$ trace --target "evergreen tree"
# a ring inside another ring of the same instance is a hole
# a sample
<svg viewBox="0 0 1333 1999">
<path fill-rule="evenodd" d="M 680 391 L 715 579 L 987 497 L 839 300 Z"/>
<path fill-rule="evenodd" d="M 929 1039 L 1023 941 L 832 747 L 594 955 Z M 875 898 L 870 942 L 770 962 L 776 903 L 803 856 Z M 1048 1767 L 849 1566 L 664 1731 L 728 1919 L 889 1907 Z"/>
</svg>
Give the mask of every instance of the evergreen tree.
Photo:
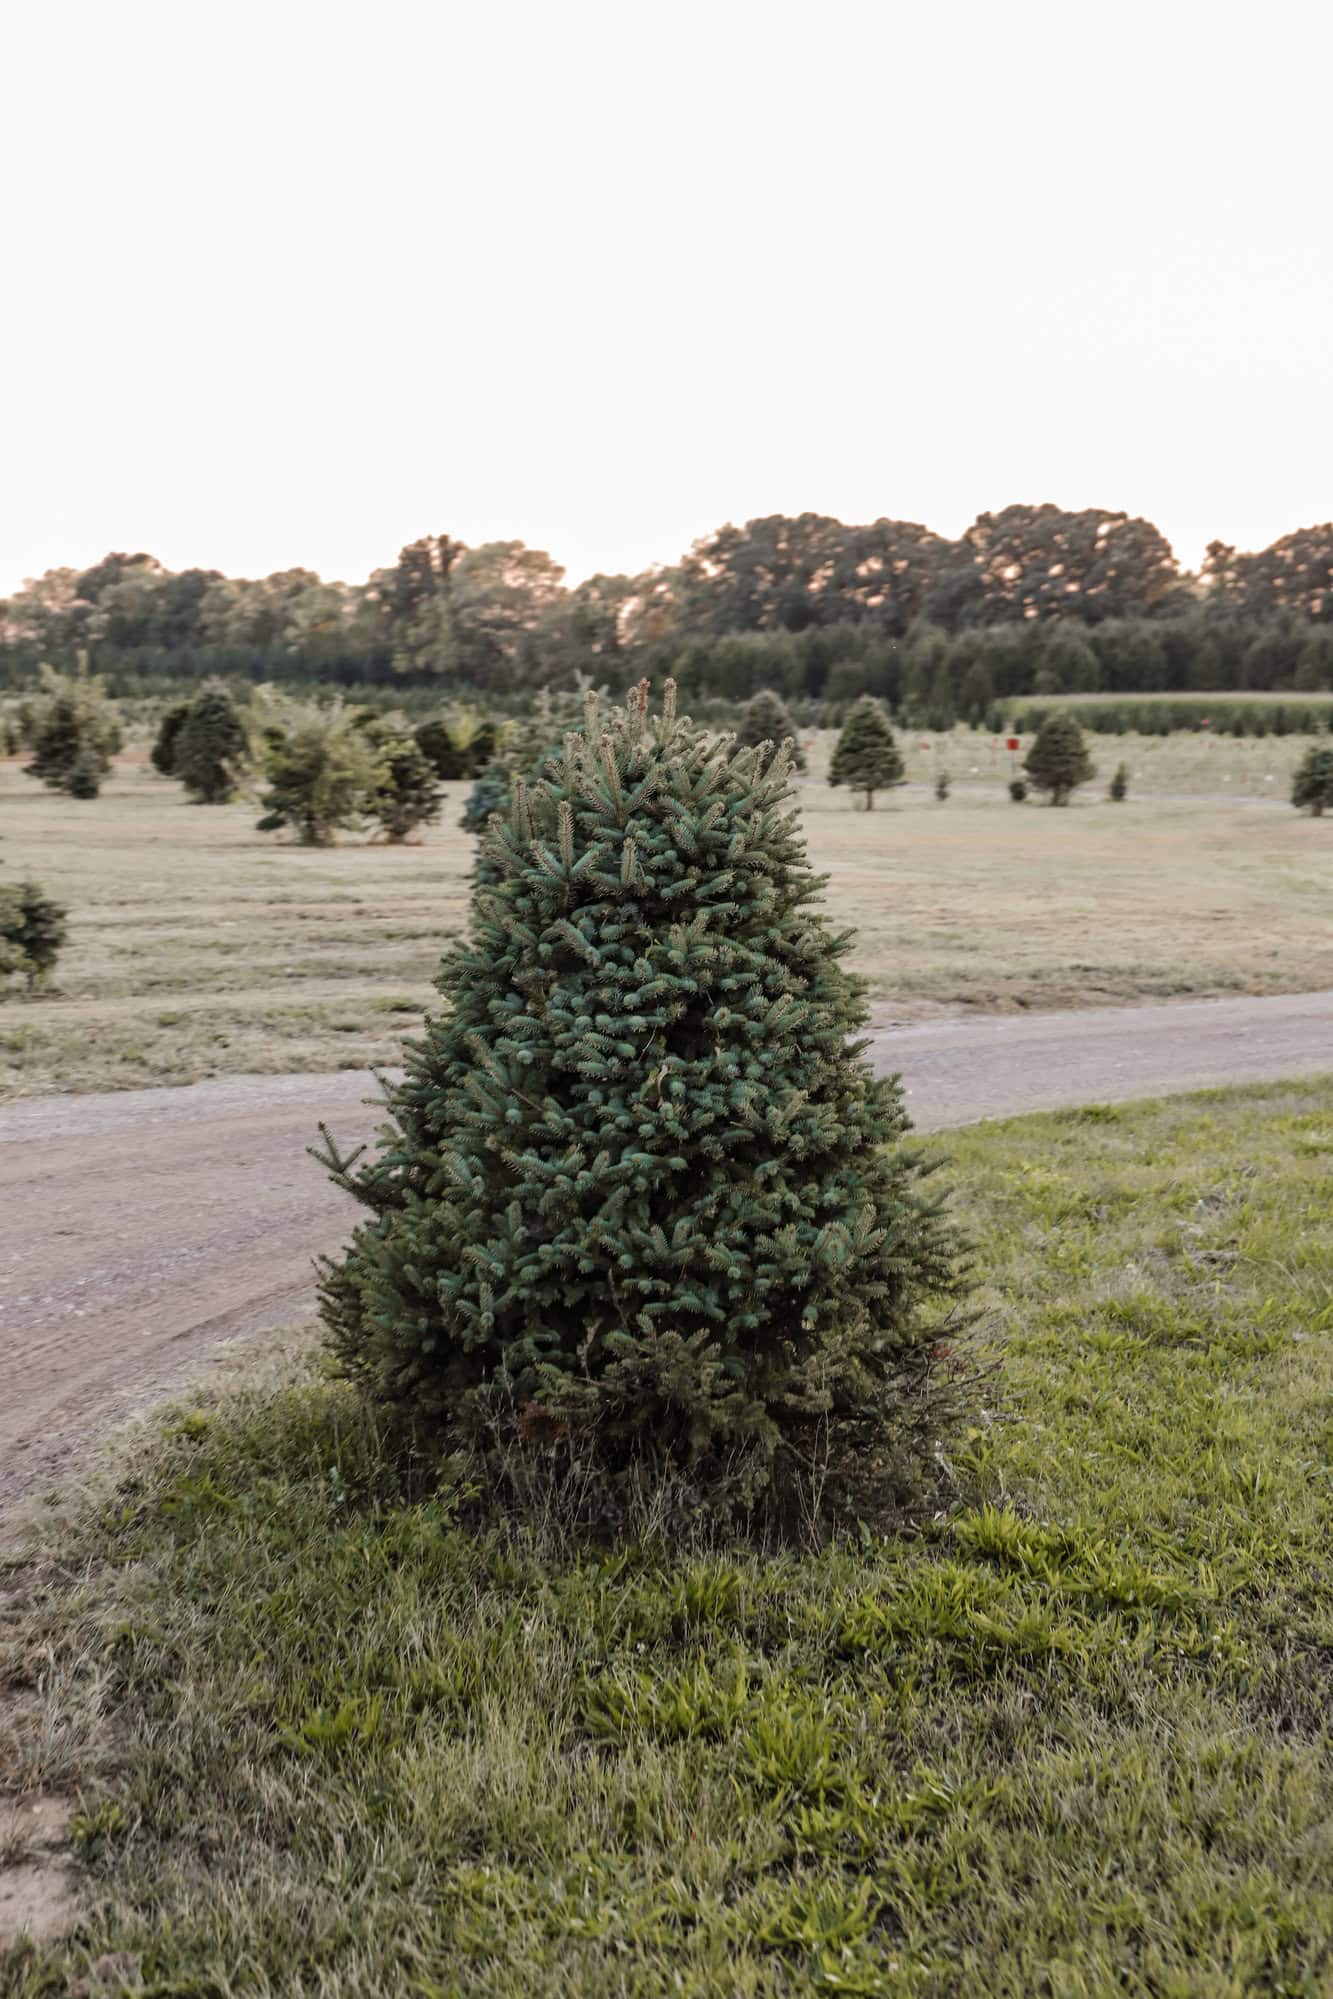
<svg viewBox="0 0 1333 1999">
<path fill-rule="evenodd" d="M 935 798 L 941 802 L 946 802 L 950 795 L 951 780 L 948 771 L 941 771 L 937 778 L 935 785 Z"/>
<path fill-rule="evenodd" d="M 266 772 L 270 787 L 260 800 L 265 810 L 257 825 L 264 832 L 290 826 L 304 845 L 331 844 L 340 828 L 358 828 L 372 811 L 384 777 L 383 759 L 354 713 L 341 704 L 325 707 L 269 700 L 278 717 L 263 729 Z"/>
<path fill-rule="evenodd" d="M 459 822 L 462 829 L 476 836 L 483 833 L 492 813 L 505 809 L 516 774 L 535 778 L 545 757 L 559 753 L 564 733 L 579 726 L 584 704 L 578 696 L 540 691 L 528 716 L 505 724 L 502 736 L 490 725 L 494 747 L 491 755 L 479 770 Z"/>
<path fill-rule="evenodd" d="M 93 744 L 85 739 L 81 744 L 73 764 L 66 777 L 64 788 L 70 797 L 81 800 L 95 799 L 99 794 L 102 774 L 100 762 Z"/>
<path fill-rule="evenodd" d="M 805 758 L 797 738 L 795 726 L 783 700 L 772 689 L 762 689 L 753 696 L 746 706 L 734 740 L 735 750 L 754 748 L 766 742 L 775 748 L 785 741 L 791 742 L 791 757 L 794 769 L 805 770 Z"/>
<path fill-rule="evenodd" d="M 487 764 L 498 752 L 505 729 L 504 724 L 491 720 L 483 720 L 463 745 L 463 754 L 465 762 L 464 776 L 476 778 L 482 772 Z M 549 699 L 547 694 L 540 698 Z"/>
<path fill-rule="evenodd" d="M 365 735 L 382 757 L 383 776 L 369 809 L 391 843 L 401 843 L 418 827 L 439 818 L 442 797 L 434 769 L 414 735 L 404 726 L 373 717 Z"/>
<path fill-rule="evenodd" d="M 418 726 L 414 733 L 417 744 L 440 781 L 454 781 L 470 774 L 470 758 L 457 742 L 447 722 L 439 718 L 434 718 Z"/>
<path fill-rule="evenodd" d="M 845 783 L 854 790 L 866 792 L 866 810 L 873 809 L 875 791 L 905 783 L 903 763 L 887 718 L 880 704 L 873 697 L 865 696 L 854 705 L 839 736 L 830 765 L 829 784 L 835 787 Z"/>
<path fill-rule="evenodd" d="M 23 722 L 34 755 L 24 771 L 51 787 L 81 798 L 96 797 L 101 779 L 110 771 L 112 755 L 121 747 L 121 731 L 105 695 L 102 681 L 85 673 L 65 675 L 43 665 L 36 697 L 24 705 Z"/>
<path fill-rule="evenodd" d="M 66 937 L 66 910 L 43 892 L 39 884 L 31 882 L 0 886 L 0 975 L 23 974 L 30 992 L 46 983 Z"/>
<path fill-rule="evenodd" d="M 865 1023 L 863 988 L 839 963 L 850 944 L 822 916 L 790 795 L 789 756 L 728 750 L 673 714 L 673 684 L 660 719 L 646 715 L 646 682 L 608 722 L 590 715 L 535 785 L 516 779 L 510 809 L 484 835 L 494 880 L 475 889 L 469 933 L 447 953 L 437 985 L 447 1004 L 406 1052 L 406 1077 L 389 1091 L 386 1147 L 366 1164 L 339 1156 L 326 1131 L 323 1157 L 336 1179 L 371 1210 L 340 1263 L 324 1267 L 321 1305 L 342 1370 L 448 1447 L 486 1454 L 496 1475 L 538 1439 L 553 1439 L 615 1480 L 655 1463 L 683 1474 L 697 1494 L 747 1503 L 768 1479 L 825 1452 L 835 1476 L 857 1463 L 870 1484 L 939 1415 L 930 1390 L 936 1309 L 960 1287 L 953 1235 L 918 1154 L 899 1145 L 908 1124 L 897 1079 L 876 1079 L 850 1036 Z"/>
<path fill-rule="evenodd" d="M 1112 801 L 1122 802 L 1128 794 L 1129 773 L 1127 764 L 1122 762 L 1117 766 L 1110 783 L 1108 795 Z"/>
<path fill-rule="evenodd" d="M 192 701 L 174 747 L 173 768 L 193 801 L 206 804 L 229 802 L 237 793 L 251 756 L 247 731 L 225 685 L 215 681 L 207 683 Z"/>
<path fill-rule="evenodd" d="M 165 711 L 160 721 L 157 735 L 151 753 L 151 761 L 155 769 L 164 776 L 175 775 L 174 760 L 176 743 L 190 710 L 190 702 L 182 702 L 173 705 Z"/>
<path fill-rule="evenodd" d="M 1095 769 L 1088 754 L 1082 731 L 1071 715 L 1061 710 L 1044 720 L 1023 765 L 1031 783 L 1039 790 L 1050 793 L 1050 804 L 1066 806 L 1074 789 L 1095 776 Z"/>
<path fill-rule="evenodd" d="M 1292 798 L 1293 805 L 1299 808 L 1306 808 L 1315 816 L 1321 816 L 1326 808 L 1333 808 L 1333 748 L 1315 742 L 1309 746 L 1294 775 Z"/>
</svg>

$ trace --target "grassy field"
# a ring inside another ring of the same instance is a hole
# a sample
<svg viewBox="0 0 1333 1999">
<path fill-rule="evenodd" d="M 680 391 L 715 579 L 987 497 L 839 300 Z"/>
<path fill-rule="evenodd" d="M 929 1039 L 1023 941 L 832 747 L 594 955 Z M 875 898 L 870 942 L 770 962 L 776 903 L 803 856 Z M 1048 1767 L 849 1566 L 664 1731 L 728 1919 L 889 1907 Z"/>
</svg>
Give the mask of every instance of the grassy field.
<svg viewBox="0 0 1333 1999">
<path fill-rule="evenodd" d="M 1327 915 L 1333 878 L 1333 833 L 1283 804 L 1303 740 L 1114 739 L 1113 756 L 1130 762 L 1134 795 L 1121 807 L 1107 803 L 1100 780 L 1065 813 L 1009 803 L 1009 754 L 992 738 L 961 730 L 946 738 L 903 738 L 914 781 L 869 815 L 823 781 L 830 739 L 816 739 L 802 796 L 813 862 L 829 875 L 832 913 L 861 933 L 854 964 L 868 976 L 882 1022 L 954 1011 L 1096 1004 L 1189 995 L 1315 989 L 1333 984 L 1333 933 Z M 139 762 L 123 763 L 100 800 L 79 805 L 36 786 L 13 760 L 0 766 L 0 853 L 9 879 L 35 876 L 71 908 L 71 930 L 54 997 L 0 1007 L 0 1089 L 9 1094 L 185 1082 L 223 1073 L 324 1069 L 390 1062 L 427 1003 L 442 944 L 464 922 L 473 843 L 456 828 L 464 787 L 451 786 L 443 821 L 419 846 L 392 848 L 352 838 L 333 850 L 307 850 L 255 833 L 253 804 L 196 808 Z M 958 787 L 946 804 L 936 803 L 930 785 L 942 766 Z"/>
<path fill-rule="evenodd" d="M 811 1553 L 639 1545 L 614 1554 L 456 1525 L 449 1493 L 412 1491 L 380 1460 L 373 1426 L 343 1387 L 306 1371 L 158 1418 L 95 1513 L 71 1510 L 1 1577 L 0 1766 L 11 1789 L 69 1813 L 84 1915 L 70 1940 L 0 1957 L 0 1986 L 24 1999 L 63 1993 L 409 1995 L 776 1995 L 806 1992 L 982 1999 L 1296 1999 L 1333 1991 L 1333 1760 L 1327 1692 L 1332 1642 L 1333 1080 L 977 1127 L 946 1141 L 985 1279 L 983 1349 L 998 1364 L 922 1518 L 900 1537 Z M 10 1867 L 49 1865 L 27 1816 L 0 1843 Z"/>
</svg>

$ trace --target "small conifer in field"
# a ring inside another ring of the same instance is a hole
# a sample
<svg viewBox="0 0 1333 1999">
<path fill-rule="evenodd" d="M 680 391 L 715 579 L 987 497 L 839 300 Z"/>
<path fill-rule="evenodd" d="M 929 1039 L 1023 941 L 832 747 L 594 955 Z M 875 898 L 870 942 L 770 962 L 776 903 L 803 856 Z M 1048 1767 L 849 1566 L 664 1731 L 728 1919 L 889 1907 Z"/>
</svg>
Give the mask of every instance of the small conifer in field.
<svg viewBox="0 0 1333 1999">
<path fill-rule="evenodd" d="M 250 757 L 249 739 L 244 723 L 226 687 L 220 682 L 209 682 L 192 701 L 173 748 L 173 770 L 194 802 L 219 805 L 234 798 L 243 780 Z"/>
<path fill-rule="evenodd" d="M 1310 810 L 1312 816 L 1321 816 L 1326 808 L 1333 808 L 1333 747 L 1312 742 L 1294 774 L 1292 797 L 1293 806 Z"/>
<path fill-rule="evenodd" d="M 1012 802 L 1019 803 L 1025 802 L 1028 790 L 1027 783 L 1022 779 L 1015 778 L 1010 781 L 1008 787 L 1009 796 Z"/>
<path fill-rule="evenodd" d="M 590 715 L 533 785 L 518 777 L 508 809 L 483 836 L 492 879 L 476 886 L 469 933 L 447 953 L 437 985 L 447 1004 L 407 1050 L 405 1079 L 390 1088 L 385 1149 L 365 1163 L 340 1156 L 325 1132 L 325 1163 L 370 1212 L 340 1263 L 325 1267 L 320 1295 L 331 1344 L 344 1372 L 446 1449 L 471 1449 L 501 1481 L 531 1452 L 567 1453 L 610 1499 L 656 1467 L 711 1504 L 749 1506 L 771 1480 L 782 1495 L 817 1462 L 836 1483 L 880 1488 L 933 1430 L 939 1313 L 960 1289 L 955 1238 L 919 1154 L 902 1144 L 907 1121 L 898 1081 L 874 1077 L 853 1036 L 866 1021 L 862 986 L 840 963 L 851 943 L 827 924 L 790 799 L 789 754 L 730 750 L 674 715 L 672 686 L 660 717 L 647 714 L 645 683 L 610 720 Z"/>
<path fill-rule="evenodd" d="M 260 800 L 265 812 L 256 825 L 265 832 L 289 826 L 303 845 L 331 844 L 340 829 L 361 827 L 371 813 L 384 776 L 383 759 L 355 711 L 337 703 L 322 707 L 268 696 L 271 715 L 262 732 L 268 788 Z"/>
<path fill-rule="evenodd" d="M 1050 793 L 1050 804 L 1058 806 L 1067 805 L 1074 789 L 1096 776 L 1080 727 L 1070 714 L 1061 710 L 1044 720 L 1033 744 L 1024 760 L 1024 768 L 1030 781 L 1038 790 Z"/>
<path fill-rule="evenodd" d="M 463 775 L 475 778 L 481 773 L 489 761 L 497 754 L 504 731 L 502 724 L 492 720 L 483 720 L 463 745 L 465 764 Z"/>
<path fill-rule="evenodd" d="M 30 882 L 0 886 L 0 975 L 22 974 L 30 992 L 46 984 L 66 937 L 67 910 L 45 894 L 38 883 Z"/>
<path fill-rule="evenodd" d="M 390 843 L 402 843 L 413 831 L 439 817 L 442 796 L 435 771 L 414 735 L 406 728 L 375 717 L 366 732 L 382 759 L 383 775 L 371 801 L 370 810 Z"/>
<path fill-rule="evenodd" d="M 49 787 L 82 799 L 97 797 L 101 781 L 110 770 L 112 757 L 121 745 L 121 732 L 100 680 L 85 673 L 65 675 L 43 665 L 37 695 L 23 707 L 24 731 L 33 751 L 32 760 L 24 768 L 26 774 L 38 778 Z"/>
<path fill-rule="evenodd" d="M 805 770 L 805 758 L 797 738 L 795 725 L 785 704 L 777 693 L 770 689 L 761 689 L 748 701 L 735 736 L 734 745 L 736 750 L 754 748 L 766 742 L 775 749 L 784 742 L 791 743 L 791 761 L 796 770 Z"/>
<path fill-rule="evenodd" d="M 190 702 L 180 702 L 168 708 L 161 718 L 156 738 L 150 755 L 153 766 L 161 775 L 170 776 L 175 774 L 174 762 L 176 742 L 190 710 Z"/>
<path fill-rule="evenodd" d="M 1116 768 L 1109 785 L 1108 796 L 1112 801 L 1121 802 L 1128 796 L 1129 776 L 1128 766 L 1122 761 Z"/>
<path fill-rule="evenodd" d="M 946 802 L 950 796 L 951 782 L 949 773 L 941 772 L 937 778 L 934 790 L 934 795 L 939 802 Z"/>
<path fill-rule="evenodd" d="M 440 781 L 456 780 L 469 775 L 470 757 L 459 745 L 449 724 L 441 718 L 434 718 L 419 725 L 414 732 L 416 742 Z"/>
<path fill-rule="evenodd" d="M 101 764 L 93 744 L 85 740 L 81 745 L 65 780 L 64 789 L 70 797 L 82 800 L 95 799 L 99 795 L 102 776 Z"/>
<path fill-rule="evenodd" d="M 873 809 L 875 792 L 905 783 L 903 763 L 889 722 L 879 701 L 866 695 L 856 702 L 847 718 L 834 749 L 829 772 L 829 785 L 836 787 L 843 784 L 866 794 L 866 810 Z"/>
</svg>

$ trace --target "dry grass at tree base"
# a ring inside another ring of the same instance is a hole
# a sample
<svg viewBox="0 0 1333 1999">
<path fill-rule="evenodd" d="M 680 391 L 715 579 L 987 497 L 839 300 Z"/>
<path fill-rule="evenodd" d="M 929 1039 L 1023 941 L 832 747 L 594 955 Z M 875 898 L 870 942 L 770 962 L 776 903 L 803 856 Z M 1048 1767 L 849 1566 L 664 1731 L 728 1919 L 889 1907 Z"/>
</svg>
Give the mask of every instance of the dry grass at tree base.
<svg viewBox="0 0 1333 1999">
<path fill-rule="evenodd" d="M 68 1943 L 0 1956 L 0 1987 L 22 1999 L 55 1999 L 107 1964 L 124 1993 L 374 1995 L 727 1997 L 825 1992 L 909 1999 L 1313 1998 L 1333 1989 L 1333 1775 L 1326 1678 L 1333 1625 L 1329 1430 L 1333 1383 L 1333 1080 L 979 1126 L 939 1142 L 979 1248 L 993 1397 L 954 1448 L 936 1510 L 911 1533 L 810 1554 L 712 1546 L 582 1551 L 559 1535 L 459 1527 L 447 1493 L 410 1493 L 380 1455 L 374 1424 L 344 1389 L 317 1375 L 234 1391 L 159 1419 L 90 1518 L 72 1510 L 5 1579 L 0 1761 L 11 1787 L 69 1805 L 85 1915 Z M 0 1861 L 37 1864 L 21 1840 Z"/>
<path fill-rule="evenodd" d="M 1333 984 L 1333 845 L 1328 828 L 1283 804 L 1304 740 L 1114 739 L 1112 758 L 1130 762 L 1131 799 L 1120 807 L 1104 800 L 1106 771 L 1063 813 L 1007 800 L 1008 753 L 994 739 L 959 730 L 948 738 L 902 737 L 913 783 L 880 799 L 873 814 L 823 782 L 832 736 L 813 739 L 812 770 L 800 789 L 813 864 L 828 875 L 831 913 L 860 934 L 852 964 L 868 977 L 880 1024 L 944 1013 L 1323 988 Z M 70 940 L 57 969 L 58 997 L 0 1006 L 0 1086 L 7 1094 L 181 1083 L 226 1073 L 318 1070 L 391 1063 L 428 1003 L 442 945 L 465 920 L 474 844 L 456 825 L 466 786 L 450 785 L 442 822 L 419 844 L 396 849 L 350 837 L 334 849 L 308 850 L 255 832 L 253 804 L 199 808 L 137 761 L 122 761 L 101 798 L 83 805 L 41 789 L 12 760 L 0 767 L 0 859 L 9 878 L 37 877 L 70 911 Z M 933 778 L 943 766 L 955 781 L 948 803 L 934 800 Z M 1218 792 L 1230 773 L 1237 798 Z"/>
</svg>

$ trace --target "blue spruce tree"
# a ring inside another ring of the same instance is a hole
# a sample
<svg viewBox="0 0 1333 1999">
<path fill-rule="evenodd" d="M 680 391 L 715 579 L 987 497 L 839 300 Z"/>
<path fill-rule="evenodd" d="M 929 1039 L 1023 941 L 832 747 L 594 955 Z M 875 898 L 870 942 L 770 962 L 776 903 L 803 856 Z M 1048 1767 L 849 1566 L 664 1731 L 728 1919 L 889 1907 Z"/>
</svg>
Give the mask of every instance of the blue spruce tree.
<svg viewBox="0 0 1333 1999">
<path fill-rule="evenodd" d="M 325 1143 L 329 1169 L 370 1211 L 341 1262 L 323 1271 L 322 1308 L 342 1370 L 447 1448 L 469 1448 L 496 1466 L 527 1450 L 562 1450 L 605 1475 L 604 1491 L 661 1466 L 699 1499 L 750 1506 L 766 1486 L 818 1461 L 825 1476 L 879 1492 L 935 1422 L 939 1325 L 961 1284 L 954 1235 L 920 1157 L 902 1142 L 907 1123 L 897 1080 L 876 1079 L 850 1035 L 865 1022 L 862 987 L 841 965 L 849 944 L 816 909 L 823 883 L 810 872 L 790 795 L 790 754 L 753 748 L 734 756 L 675 713 L 671 682 L 661 716 L 648 714 L 645 682 L 609 720 L 589 714 L 535 781 L 515 780 L 508 815 L 491 821 L 468 934 L 447 953 L 437 985 L 447 1003 L 410 1050 L 381 1151 L 362 1164 Z"/>
</svg>

